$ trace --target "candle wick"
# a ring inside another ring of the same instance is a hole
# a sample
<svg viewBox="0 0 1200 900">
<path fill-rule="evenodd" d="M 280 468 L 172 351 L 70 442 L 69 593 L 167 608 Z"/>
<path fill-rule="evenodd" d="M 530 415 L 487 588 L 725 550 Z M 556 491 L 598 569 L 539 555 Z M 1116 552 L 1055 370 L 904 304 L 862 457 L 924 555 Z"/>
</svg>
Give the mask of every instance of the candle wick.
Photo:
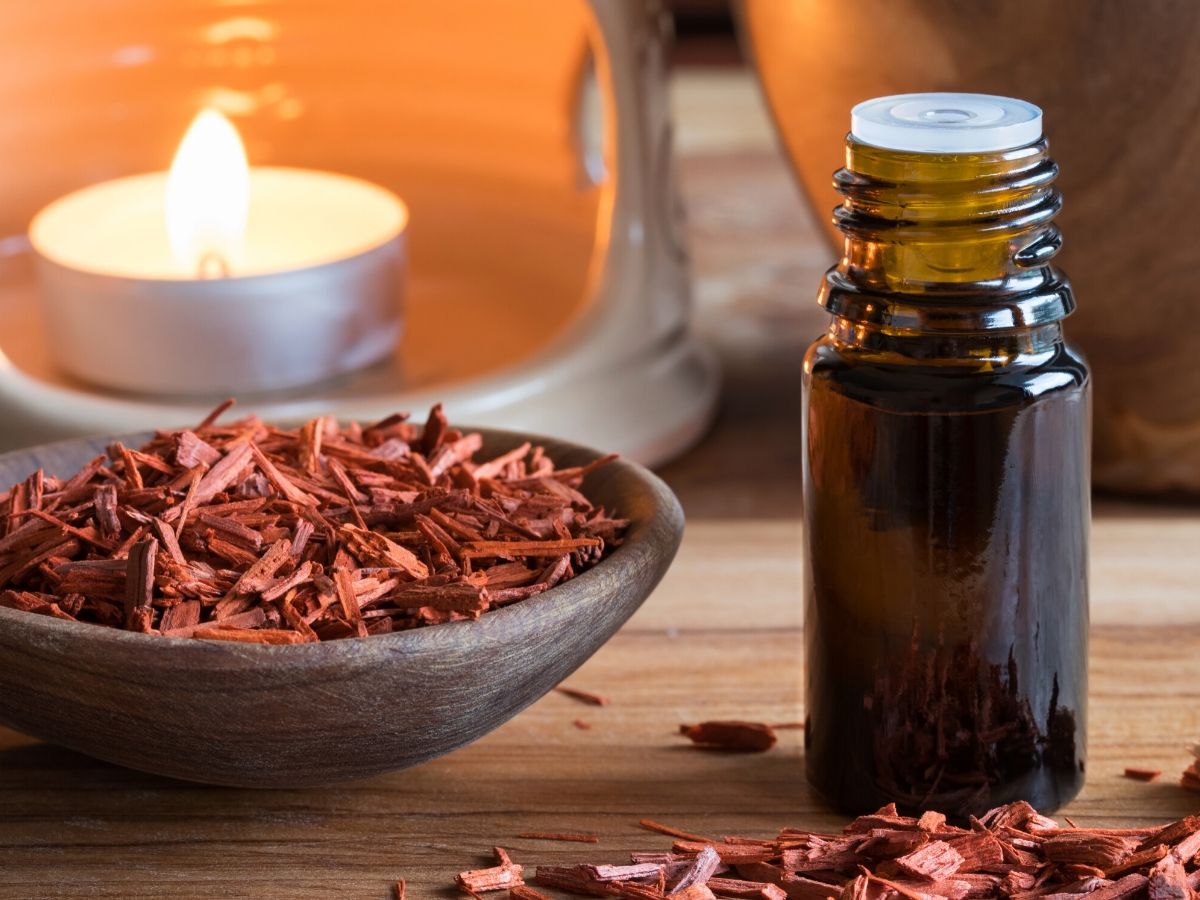
<svg viewBox="0 0 1200 900">
<path fill-rule="evenodd" d="M 197 271 L 199 279 L 209 279 L 230 277 L 230 267 L 225 257 L 217 251 L 208 251 L 201 256 L 198 262 Z"/>
</svg>

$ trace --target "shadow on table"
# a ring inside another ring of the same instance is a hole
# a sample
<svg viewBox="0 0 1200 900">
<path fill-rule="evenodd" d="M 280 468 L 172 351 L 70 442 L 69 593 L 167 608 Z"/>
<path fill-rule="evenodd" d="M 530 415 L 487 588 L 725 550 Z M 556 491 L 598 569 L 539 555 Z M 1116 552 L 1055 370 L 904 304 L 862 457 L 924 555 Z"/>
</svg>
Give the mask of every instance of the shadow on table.
<svg viewBox="0 0 1200 900">
<path fill-rule="evenodd" d="M 34 742 L 0 749 L 0 791 L 12 789 L 31 790 L 42 788 L 61 790 L 82 787 L 128 788 L 149 789 L 193 786 L 176 779 L 139 772 L 93 758 L 67 748 L 44 742 Z"/>
</svg>

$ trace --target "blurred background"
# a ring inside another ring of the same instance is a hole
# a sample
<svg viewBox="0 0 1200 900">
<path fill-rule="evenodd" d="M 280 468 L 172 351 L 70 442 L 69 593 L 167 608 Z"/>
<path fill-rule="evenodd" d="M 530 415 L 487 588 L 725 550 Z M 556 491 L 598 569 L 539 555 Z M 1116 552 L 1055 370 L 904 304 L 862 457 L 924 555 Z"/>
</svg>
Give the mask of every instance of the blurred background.
<svg viewBox="0 0 1200 900">
<path fill-rule="evenodd" d="M 404 337 L 388 359 L 337 378 L 271 394 L 238 395 L 242 408 L 282 422 L 330 413 L 361 420 L 444 401 L 458 421 L 552 433 L 663 465 L 694 513 L 795 515 L 800 503 L 799 365 L 804 349 L 826 322 L 813 300 L 819 276 L 837 257 L 830 175 L 840 165 L 851 105 L 872 96 L 912 91 L 963 90 L 1020 96 L 1042 106 L 1065 200 L 1061 264 L 1075 284 L 1080 307 L 1066 329 L 1089 358 L 1095 378 L 1095 483 L 1104 491 L 1140 498 L 1200 496 L 1200 329 L 1192 312 L 1200 252 L 1188 227 L 1200 193 L 1189 166 L 1200 149 L 1200 79 L 1184 78 L 1200 45 L 1200 5 L 1184 0 L 1143 3 L 1019 0 L 973 4 L 936 0 L 519 0 L 501 6 L 481 0 L 308 2 L 191 0 L 152 10 L 133 0 L 84 7 L 76 0 L 48 0 L 34 11 L 15 5 L 0 12 L 8 53 L 1 61 L 0 194 L 0 448 L 83 434 L 194 423 L 221 397 L 184 397 L 104 389 L 67 375 L 38 313 L 39 288 L 25 230 L 37 210 L 72 190 L 166 166 L 188 123 L 201 107 L 222 110 L 242 134 L 250 164 L 301 167 L 357 176 L 403 197 L 412 216 Z"/>
<path fill-rule="evenodd" d="M 676 66 L 743 66 L 746 61 L 737 35 L 734 8 L 735 0 L 667 0 L 666 6 L 674 22 L 675 45 L 672 54 L 672 63 Z"/>
<path fill-rule="evenodd" d="M 690 99 L 704 77 L 712 79 L 708 100 L 745 88 L 742 72 L 755 68 L 798 188 L 802 211 L 787 208 L 796 197 L 783 183 L 749 97 L 710 112 L 708 120 L 727 142 L 720 162 L 683 141 L 685 185 L 699 196 L 693 206 L 699 296 L 712 300 L 706 269 L 723 256 L 743 254 L 738 274 L 740 304 L 758 306 L 755 316 L 777 334 L 820 327 L 807 306 L 816 273 L 835 247 L 828 214 L 837 201 L 828 178 L 839 162 L 850 106 L 868 97 L 913 91 L 961 90 L 1019 96 L 1043 107 L 1051 153 L 1061 167 L 1063 252 L 1057 261 L 1075 284 L 1079 308 L 1066 324 L 1067 336 L 1087 355 L 1095 380 L 1094 483 L 1103 493 L 1164 499 L 1200 495 L 1200 329 L 1194 316 L 1200 246 L 1185 227 L 1200 200 L 1200 183 L 1185 173 L 1200 144 L 1194 111 L 1200 101 L 1200 81 L 1180 76 L 1200 45 L 1200 7 L 1180 0 L 1158 0 L 1138 5 L 1080 0 L 1051 4 L 1022 0 L 964 5 L 947 0 L 733 0 L 672 0 L 678 42 L 674 54 L 677 88 Z M 706 197 L 723 178 L 742 201 L 723 195 L 743 213 L 738 240 Z M 751 404 L 752 384 L 736 395 Z M 776 346 L 781 358 L 799 349 Z M 688 133 L 687 105 L 680 126 Z"/>
</svg>

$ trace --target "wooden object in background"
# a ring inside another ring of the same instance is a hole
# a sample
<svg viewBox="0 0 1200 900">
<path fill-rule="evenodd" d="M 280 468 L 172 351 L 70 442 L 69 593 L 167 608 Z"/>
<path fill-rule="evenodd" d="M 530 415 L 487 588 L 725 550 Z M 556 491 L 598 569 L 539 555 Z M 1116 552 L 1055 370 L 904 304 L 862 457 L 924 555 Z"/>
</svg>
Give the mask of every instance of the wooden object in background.
<svg viewBox="0 0 1200 900">
<path fill-rule="evenodd" d="M 1200 323 L 1193 310 L 1200 290 L 1200 249 L 1189 230 L 1200 204 L 1200 182 L 1193 170 L 1200 129 L 1194 110 L 1200 102 L 1200 80 L 1189 75 L 1200 39 L 1200 7 L 1189 0 L 1161 0 L 1099 7 L 1090 0 L 1031 0 L 965 5 L 949 0 L 744 0 L 742 16 L 774 116 L 802 185 L 823 221 L 837 202 L 829 177 L 841 164 L 851 105 L 874 96 L 915 91 L 959 90 L 1014 95 L 1043 106 L 1052 155 L 1060 164 L 1065 207 L 1059 221 L 1066 240 L 1060 263 L 1075 284 L 1080 308 L 1066 323 L 1073 341 L 1086 352 L 1095 377 L 1094 479 L 1098 486 L 1119 491 L 1200 493 Z"/>
<path fill-rule="evenodd" d="M 258 787 L 296 787 L 368 776 L 424 762 L 477 739 L 543 695 L 593 654 L 641 604 L 668 568 L 682 537 L 683 515 L 671 491 L 653 474 L 620 459 L 588 476 L 582 490 L 592 499 L 632 520 L 623 545 L 593 568 L 543 594 L 487 614 L 480 619 L 358 639 L 282 647 L 163 638 L 68 621 L 0 607 L 0 723 L 97 757 L 144 771 L 210 783 Z M 81 439 L 0 456 L 0 483 L 14 484 L 39 467 L 66 477 L 103 451 L 112 439 Z M 597 452 L 559 442 L 537 439 L 558 466 L 583 465 L 599 457 Z M 526 435 L 484 430 L 484 459 L 506 452 L 528 439 Z M 130 446 L 141 444 L 145 434 L 120 438 Z"/>
</svg>

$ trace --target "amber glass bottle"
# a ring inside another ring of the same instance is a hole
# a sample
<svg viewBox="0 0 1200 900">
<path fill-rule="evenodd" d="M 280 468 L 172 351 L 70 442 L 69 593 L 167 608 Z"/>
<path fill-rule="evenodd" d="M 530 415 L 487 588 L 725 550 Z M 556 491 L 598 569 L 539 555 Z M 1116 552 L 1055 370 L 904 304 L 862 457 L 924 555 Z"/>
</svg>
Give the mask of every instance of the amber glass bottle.
<svg viewBox="0 0 1200 900">
<path fill-rule="evenodd" d="M 1020 101 L 976 95 L 905 95 L 856 106 L 844 167 L 834 178 L 845 199 L 834 215 L 845 239 L 843 259 L 824 278 L 818 301 L 831 315 L 828 331 L 811 346 L 804 360 L 807 775 L 831 803 L 848 812 L 866 812 L 892 800 L 909 812 L 933 808 L 961 818 L 1021 798 L 1048 812 L 1075 795 L 1084 778 L 1088 611 L 1086 577 L 1089 512 L 1089 375 L 1083 359 L 1064 341 L 1061 321 L 1074 307 L 1070 286 L 1049 261 L 1058 250 L 1056 170 L 1041 136 L 1041 111 Z"/>
</svg>

